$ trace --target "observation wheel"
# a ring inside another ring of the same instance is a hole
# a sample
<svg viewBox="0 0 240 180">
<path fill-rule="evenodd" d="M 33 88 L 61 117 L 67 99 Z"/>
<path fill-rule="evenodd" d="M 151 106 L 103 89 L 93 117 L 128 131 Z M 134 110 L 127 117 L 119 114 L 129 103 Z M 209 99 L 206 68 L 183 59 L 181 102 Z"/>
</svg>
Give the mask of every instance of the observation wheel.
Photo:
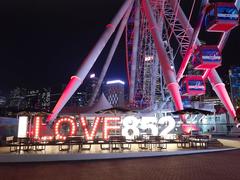
<svg viewBox="0 0 240 180">
<path fill-rule="evenodd" d="M 205 94 L 205 81 L 209 80 L 214 90 L 232 118 L 236 118 L 236 113 L 229 96 L 223 83 L 216 70 L 221 64 L 222 60 L 221 53 L 227 39 L 231 30 L 238 25 L 239 17 L 239 0 L 234 3 L 210 3 L 206 0 L 204 0 L 200 3 L 196 0 L 189 1 L 185 0 L 126 0 L 114 17 L 110 24 L 106 25 L 106 29 L 82 64 L 77 73 L 71 79 L 48 119 L 50 125 L 66 103 L 78 88 L 96 61 L 99 55 L 115 31 L 115 38 L 110 49 L 93 96 L 91 102 L 94 102 L 112 60 L 113 56 L 122 36 L 125 36 L 126 48 L 126 63 L 129 91 L 129 101 L 130 107 L 141 109 L 156 110 L 164 108 L 171 98 L 172 106 L 167 108 L 178 110 L 184 109 L 182 99 L 185 96 L 197 96 Z M 219 40 L 219 44 L 209 45 L 202 45 L 198 37 L 201 28 L 213 33 L 217 32 L 221 32 L 222 36 Z M 199 18 L 193 28 L 190 22 L 196 7 L 199 11 Z M 183 1 L 191 2 L 192 5 L 187 16 L 181 6 Z M 191 68 L 187 70 L 188 63 Z M 177 69 L 177 64 L 181 65 Z M 185 122 L 184 118 L 181 119 Z"/>
</svg>

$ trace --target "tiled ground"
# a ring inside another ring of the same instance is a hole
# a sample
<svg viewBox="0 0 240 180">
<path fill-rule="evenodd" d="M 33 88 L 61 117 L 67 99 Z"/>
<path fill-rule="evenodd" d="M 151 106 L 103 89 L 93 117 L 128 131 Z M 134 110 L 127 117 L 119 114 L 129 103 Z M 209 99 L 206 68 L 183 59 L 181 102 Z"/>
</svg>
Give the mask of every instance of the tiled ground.
<svg viewBox="0 0 240 180">
<path fill-rule="evenodd" d="M 0 180 L 30 179 L 49 180 L 76 179 L 80 180 L 85 179 L 89 180 L 94 179 L 101 180 L 114 179 L 125 180 L 129 179 L 144 180 L 154 179 L 159 180 L 239 180 L 240 178 L 239 171 L 240 173 L 240 150 L 233 151 L 203 154 L 171 157 L 162 157 L 135 159 L 90 161 L 74 162 L 37 163 L 29 163 L 7 164 L 0 164 Z"/>
</svg>

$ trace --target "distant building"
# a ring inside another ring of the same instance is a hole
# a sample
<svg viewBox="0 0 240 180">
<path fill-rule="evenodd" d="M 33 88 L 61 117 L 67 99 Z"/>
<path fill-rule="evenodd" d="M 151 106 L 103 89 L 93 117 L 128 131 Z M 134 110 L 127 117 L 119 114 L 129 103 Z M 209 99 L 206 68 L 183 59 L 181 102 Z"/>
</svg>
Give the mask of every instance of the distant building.
<svg viewBox="0 0 240 180">
<path fill-rule="evenodd" d="M 66 84 L 63 84 L 59 86 L 54 86 L 50 88 L 50 111 L 52 111 L 60 97 L 62 92 L 63 92 L 64 88 L 65 88 Z"/>
<path fill-rule="evenodd" d="M 125 83 L 123 81 L 119 80 L 113 80 L 111 81 L 107 81 L 104 88 L 104 93 L 107 99 L 111 105 L 116 107 L 117 106 L 123 106 L 125 105 L 124 94 L 124 87 Z"/>
<path fill-rule="evenodd" d="M 25 104 L 25 109 L 40 111 L 50 112 L 50 90 L 45 88 L 42 89 L 36 90 L 28 90 L 28 93 L 26 95 L 24 100 L 23 101 Z"/>
<path fill-rule="evenodd" d="M 84 106 L 87 104 L 86 95 L 86 93 L 79 89 L 71 96 L 71 97 L 68 101 L 64 107 L 64 108 Z M 62 84 L 61 86 L 53 87 L 51 88 L 50 97 L 50 109 L 53 110 L 53 109 L 57 103 L 63 92 L 66 86 L 66 84 Z"/>
<path fill-rule="evenodd" d="M 82 107 L 87 105 L 88 103 L 88 96 L 87 98 L 88 94 L 87 93 L 83 91 L 77 90 L 74 94 L 69 100 L 65 106 L 68 107 Z"/>
<path fill-rule="evenodd" d="M 88 105 L 91 98 L 96 87 L 98 80 L 98 78 L 94 75 L 96 74 L 90 74 L 84 81 L 83 83 L 77 91 L 73 94 L 64 107 L 65 111 L 67 108 L 67 110 L 86 106 Z M 55 88 L 51 90 L 51 110 L 52 110 L 58 101 L 63 92 L 64 89 L 66 85 L 63 85 L 62 88 Z"/>
<path fill-rule="evenodd" d="M 37 90 L 30 90 L 23 88 L 15 88 L 15 89 L 11 91 L 8 99 L 6 105 L 7 108 L 14 109 L 18 111 L 22 111 L 26 110 L 31 111 L 49 111 L 50 109 L 50 90 L 45 88 Z"/>
<path fill-rule="evenodd" d="M 70 103 L 74 104 L 74 103 L 79 105 L 77 106 L 88 106 L 90 102 L 91 98 L 93 95 L 94 91 L 96 88 L 98 81 L 98 77 L 93 73 L 86 77 L 83 83 L 80 87 L 71 98 L 72 99 L 68 100 L 73 102 L 69 102 L 68 103 L 70 106 Z M 99 93 L 100 95 L 101 90 L 101 88 Z M 99 96 L 95 97 L 98 98 L 99 98 Z"/>
<path fill-rule="evenodd" d="M 24 105 L 23 101 L 27 93 L 27 89 L 23 88 L 20 88 L 18 87 L 14 89 L 10 91 L 10 92 L 6 105 L 7 108 L 18 110 L 26 108 L 24 106 Z"/>
<path fill-rule="evenodd" d="M 234 106 L 240 106 L 240 67 L 236 66 L 232 66 L 234 67 L 231 67 L 229 71 L 230 87 L 231 96 Z"/>
<path fill-rule="evenodd" d="M 87 104 L 89 104 L 92 97 L 95 89 L 97 85 L 98 81 L 98 78 L 94 75 L 96 74 L 90 74 L 89 78 L 88 76 L 87 79 L 86 78 L 85 82 L 83 86 L 83 92 L 85 92 L 86 96 Z M 97 98 L 99 97 L 98 95 Z"/>
</svg>

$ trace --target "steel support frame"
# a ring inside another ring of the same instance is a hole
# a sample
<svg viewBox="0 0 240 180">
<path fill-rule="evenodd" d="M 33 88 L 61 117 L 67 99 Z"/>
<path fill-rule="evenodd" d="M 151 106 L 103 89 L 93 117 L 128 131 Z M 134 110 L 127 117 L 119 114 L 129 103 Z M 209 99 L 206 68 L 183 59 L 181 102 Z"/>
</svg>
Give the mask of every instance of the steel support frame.
<svg viewBox="0 0 240 180">
<path fill-rule="evenodd" d="M 214 90 L 221 101 L 222 102 L 232 118 L 235 119 L 236 115 L 236 112 L 231 101 L 224 84 L 215 69 L 214 69 L 210 71 L 208 75 L 208 79 L 210 82 Z M 193 29 L 189 23 L 184 13 L 181 8 L 180 8 L 177 14 L 176 14 L 179 20 L 183 27 L 191 27 L 186 32 L 190 38 L 193 34 Z M 221 41 L 220 39 L 219 47 L 223 48 L 223 43 L 225 43 L 227 39 L 228 35 L 229 34 L 223 34 Z M 175 0 L 169 0 L 170 3 L 172 7 L 173 8 L 176 2 Z M 201 44 L 199 40 L 197 38 L 196 40 L 196 44 L 199 45 Z M 239 0 L 235 1 L 235 5 L 239 4 Z"/>
<path fill-rule="evenodd" d="M 237 125 L 239 123 L 237 119 L 236 118 L 236 112 L 230 98 L 228 93 L 225 87 L 225 84 L 223 83 L 216 70 L 214 69 L 209 72 L 209 74 L 208 78 L 212 86 L 222 103 L 224 104 L 230 115 L 234 120 Z M 222 51 L 230 34 L 231 31 L 230 31 L 222 34 L 221 38 L 218 45 L 219 50 Z M 240 0 L 236 0 L 235 3 L 235 5 L 239 11 L 240 7 Z"/>
<path fill-rule="evenodd" d="M 132 103 L 134 102 L 134 93 L 136 89 L 135 88 L 136 71 L 138 51 L 139 36 L 140 20 L 140 4 L 139 0 L 137 0 L 136 3 L 136 7 L 134 21 L 134 27 L 133 34 L 134 32 L 133 40 L 133 44 L 131 58 L 131 75 L 129 87 L 129 102 Z"/>
<path fill-rule="evenodd" d="M 141 109 L 144 109 L 144 111 L 151 111 L 153 107 L 157 108 L 154 104 L 159 102 L 160 98 L 165 99 L 166 89 L 165 84 L 161 82 L 163 82 L 162 71 L 161 66 L 159 66 L 159 60 L 157 55 L 156 50 L 150 30 L 149 31 L 146 18 L 143 14 L 143 10 L 141 7 L 140 15 L 139 19 L 136 14 L 140 13 L 137 10 L 136 5 L 135 7 L 130 24 L 135 20 L 135 25 L 137 22 L 137 28 L 130 28 L 131 32 L 127 34 L 130 41 L 126 44 L 132 46 L 126 50 L 130 49 L 126 57 L 130 60 L 132 69 L 133 69 L 130 74 L 135 77 L 132 81 L 132 87 L 129 88 L 130 94 L 130 104 Z M 159 28 L 159 34 L 164 37 L 162 34 L 163 24 L 162 13 L 163 15 L 164 4 L 165 0 L 150 0 L 150 3 L 153 10 L 154 17 L 156 17 Z M 171 48 L 168 43 L 163 42 L 169 56 L 173 57 Z M 134 47 L 136 47 L 137 53 L 135 63 L 133 56 Z M 153 56 L 151 62 L 145 61 L 146 56 Z M 141 101 L 135 99 L 136 93 L 141 94 Z M 172 59 L 174 58 L 170 58 L 171 65 L 173 64 Z M 139 38 L 137 43 L 135 40 Z M 140 21 L 136 22 L 137 18 Z M 136 67 L 134 66 L 136 61 Z M 146 102 L 143 104 L 140 102 Z"/>
<path fill-rule="evenodd" d="M 182 110 L 183 108 L 183 106 L 180 93 L 179 90 L 179 86 L 176 80 L 176 75 L 169 62 L 167 53 L 166 53 L 162 40 L 162 36 L 161 38 L 158 32 L 158 27 L 155 19 L 154 18 L 151 6 L 148 0 L 142 0 L 142 3 L 143 9 L 148 21 L 148 25 L 155 43 L 156 48 L 160 63 L 161 66 L 163 71 L 163 75 L 168 89 L 172 97 L 175 104 L 176 110 Z"/>
<path fill-rule="evenodd" d="M 112 60 L 117 47 L 122 36 L 126 25 L 130 14 L 132 9 L 132 6 L 130 6 L 122 20 L 117 32 L 116 36 L 114 40 L 111 48 L 108 55 L 105 63 L 102 70 L 97 84 L 93 94 L 90 101 L 89 106 L 92 106 L 94 103 L 96 99 L 98 93 L 103 81 L 109 67 Z"/>
<path fill-rule="evenodd" d="M 200 18 L 199 18 L 195 28 L 194 29 L 188 48 L 185 54 L 185 56 L 183 56 L 183 59 L 181 65 L 177 74 L 177 81 L 179 82 L 182 77 L 185 70 L 192 54 L 193 54 L 196 43 L 199 33 L 201 29 L 202 23 L 204 19 L 207 8 L 208 0 L 204 0 L 202 3 L 201 8 Z"/>
<path fill-rule="evenodd" d="M 188 35 L 191 34 L 187 31 L 190 31 L 191 27 L 189 23 L 186 24 L 186 27 L 182 25 L 176 17 L 180 10 L 181 10 L 179 5 L 178 4 L 178 0 L 177 0 L 173 2 L 175 3 L 173 4 L 171 4 L 167 1 L 166 1 L 164 9 L 164 14 L 166 21 L 170 27 L 177 40 L 180 45 L 181 43 L 181 50 L 180 52 L 183 57 L 184 57 L 189 46 L 190 42 L 191 36 Z M 177 9 L 177 11 L 174 10 Z"/>
<path fill-rule="evenodd" d="M 73 76 L 61 96 L 54 108 L 52 112 L 47 118 L 47 123 L 51 126 L 58 114 L 71 97 L 79 87 L 80 86 L 92 67 L 96 61 L 101 52 L 105 46 L 121 20 L 127 11 L 129 7 L 133 4 L 134 0 L 126 0 L 120 9 L 111 22 L 111 23 L 106 26 L 106 29 L 98 41 L 88 55 L 84 60 L 76 74 L 76 76 Z"/>
<path fill-rule="evenodd" d="M 158 88 L 162 90 L 162 86 L 159 87 L 160 83 L 159 84 L 160 78 L 161 76 L 162 78 L 162 74 L 160 70 L 161 66 L 159 64 L 159 60 L 153 38 L 150 31 L 148 27 L 148 22 L 145 16 L 143 14 L 144 21 L 146 21 L 143 26 L 144 30 L 147 35 L 147 37 L 145 37 L 145 42 L 147 42 L 143 48 L 144 48 L 144 57 L 142 57 L 144 62 L 144 67 L 143 72 L 144 70 L 143 81 L 143 91 L 144 99 L 147 100 L 147 107 L 146 111 L 151 111 L 155 108 L 154 104 L 155 105 L 157 101 L 157 98 L 159 98 L 156 93 L 157 93 Z M 164 1 L 160 0 L 150 0 L 151 8 L 152 6 L 153 15 L 156 20 L 157 26 L 158 24 L 158 32 L 161 37 L 162 37 L 163 27 L 163 23 L 161 14 L 162 14 L 163 7 Z M 148 61 L 145 60 L 146 56 L 152 56 L 152 60 Z"/>
</svg>

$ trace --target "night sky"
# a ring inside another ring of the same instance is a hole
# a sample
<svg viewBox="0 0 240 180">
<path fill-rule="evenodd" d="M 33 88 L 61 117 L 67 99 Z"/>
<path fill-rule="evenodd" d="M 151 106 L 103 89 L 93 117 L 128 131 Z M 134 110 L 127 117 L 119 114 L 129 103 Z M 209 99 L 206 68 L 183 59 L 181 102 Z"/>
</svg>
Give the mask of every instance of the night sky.
<svg viewBox="0 0 240 180">
<path fill-rule="evenodd" d="M 81 62 L 97 41 L 100 36 L 105 29 L 105 25 L 109 23 L 114 15 L 120 7 L 124 0 L 18 0 L 14 1 L 10 0 L 2 0 L 0 3 L 0 57 L 1 61 L 0 70 L 0 90 L 6 91 L 17 86 L 29 88 L 36 88 L 56 86 L 67 83 L 71 75 L 74 75 L 81 63 Z M 239 51 L 240 49 L 240 36 L 239 27 L 233 30 L 223 52 L 223 66 L 219 70 L 228 69 L 230 65 L 240 65 Z M 124 65 L 125 58 L 123 52 L 125 46 L 121 45 L 114 58 L 114 62 L 107 77 L 126 79 Z M 99 72 L 102 63 L 105 59 L 108 50 L 105 50 L 98 60 L 99 62 L 91 72 Z M 205 41 L 214 39 L 208 43 L 214 43 L 217 38 L 207 33 L 202 33 L 200 37 Z"/>
</svg>

